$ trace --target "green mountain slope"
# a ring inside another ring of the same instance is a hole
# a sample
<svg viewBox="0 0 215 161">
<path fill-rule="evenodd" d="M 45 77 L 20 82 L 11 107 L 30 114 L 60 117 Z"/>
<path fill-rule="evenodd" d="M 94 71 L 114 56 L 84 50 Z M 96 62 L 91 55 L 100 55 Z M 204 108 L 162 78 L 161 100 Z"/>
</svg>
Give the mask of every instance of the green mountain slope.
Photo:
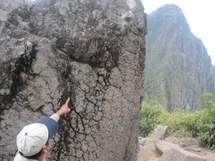
<svg viewBox="0 0 215 161">
<path fill-rule="evenodd" d="M 177 107 L 181 107 L 190 110 L 196 109 L 201 107 L 201 96 L 204 91 L 215 91 L 214 86 L 214 69 L 212 69 L 211 60 L 207 53 L 207 51 L 200 39 L 199 39 L 193 35 L 187 22 L 180 8 L 174 5 L 165 5 L 148 16 L 148 32 L 146 46 L 146 57 L 145 80 L 145 98 L 148 98 L 158 96 L 162 98 L 169 109 L 173 109 Z"/>
</svg>

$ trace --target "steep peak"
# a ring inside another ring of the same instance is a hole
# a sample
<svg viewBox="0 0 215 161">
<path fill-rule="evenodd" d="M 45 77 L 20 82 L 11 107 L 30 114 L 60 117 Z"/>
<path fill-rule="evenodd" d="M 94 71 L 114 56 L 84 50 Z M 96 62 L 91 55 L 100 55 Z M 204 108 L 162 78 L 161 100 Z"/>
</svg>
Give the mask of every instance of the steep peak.
<svg viewBox="0 0 215 161">
<path fill-rule="evenodd" d="M 172 4 L 167 4 L 159 8 L 147 17 L 150 19 L 149 25 L 154 26 L 160 26 L 164 25 L 165 29 L 167 26 L 172 27 L 175 29 L 183 30 L 189 32 L 190 32 L 190 28 L 184 15 L 182 10 L 179 6 Z M 150 24 L 151 23 L 153 24 Z"/>
<path fill-rule="evenodd" d="M 180 7 L 174 4 L 165 4 L 165 5 L 159 8 L 158 10 L 165 11 L 169 11 L 167 12 L 171 11 L 178 12 L 178 13 L 182 13 L 182 11 Z"/>
<path fill-rule="evenodd" d="M 167 4 L 159 8 L 151 14 L 154 15 L 167 16 L 174 17 L 183 15 L 182 9 L 178 6 L 173 4 Z"/>
</svg>

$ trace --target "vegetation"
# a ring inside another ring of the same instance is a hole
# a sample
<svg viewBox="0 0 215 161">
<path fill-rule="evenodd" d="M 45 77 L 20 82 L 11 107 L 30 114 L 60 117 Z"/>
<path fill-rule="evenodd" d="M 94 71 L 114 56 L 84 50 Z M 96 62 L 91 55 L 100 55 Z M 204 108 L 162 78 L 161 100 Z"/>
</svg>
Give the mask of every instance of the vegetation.
<svg viewBox="0 0 215 161">
<path fill-rule="evenodd" d="M 141 136 L 145 137 L 150 134 L 151 131 L 159 124 L 163 124 L 169 126 L 168 133 L 170 135 L 175 135 L 179 137 L 189 136 L 199 138 L 200 142 L 201 142 L 202 146 L 206 146 L 211 149 L 215 149 L 215 100 L 214 96 L 210 93 L 204 93 L 202 97 L 203 101 L 203 106 L 202 110 L 194 112 L 186 111 L 179 109 L 174 110 L 176 111 L 169 111 L 164 108 L 160 99 L 156 98 L 151 99 L 143 102 L 140 114 L 140 124 L 139 131 Z"/>
</svg>

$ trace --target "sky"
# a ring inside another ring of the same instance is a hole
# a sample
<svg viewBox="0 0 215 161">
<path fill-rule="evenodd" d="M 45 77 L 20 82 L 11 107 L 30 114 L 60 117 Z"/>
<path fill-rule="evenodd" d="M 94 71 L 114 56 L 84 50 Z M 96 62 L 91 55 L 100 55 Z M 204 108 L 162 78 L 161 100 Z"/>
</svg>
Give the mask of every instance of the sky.
<svg viewBox="0 0 215 161">
<path fill-rule="evenodd" d="M 160 7 L 166 4 L 175 4 L 179 6 L 182 10 L 190 26 L 191 30 L 194 35 L 200 39 L 201 39 L 207 50 L 212 60 L 213 65 L 215 65 L 215 10 L 214 5 L 215 7 L 215 1 L 213 0 L 142 0 L 145 10 L 146 13 L 148 14 L 154 11 Z"/>
</svg>

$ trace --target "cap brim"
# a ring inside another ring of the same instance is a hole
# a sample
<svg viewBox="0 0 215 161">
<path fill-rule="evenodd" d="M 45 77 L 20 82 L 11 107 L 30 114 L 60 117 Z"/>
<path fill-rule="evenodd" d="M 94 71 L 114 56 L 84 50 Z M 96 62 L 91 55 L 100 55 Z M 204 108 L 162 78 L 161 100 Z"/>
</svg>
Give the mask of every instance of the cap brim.
<svg viewBox="0 0 215 161">
<path fill-rule="evenodd" d="M 43 119 L 38 123 L 41 123 L 45 125 L 48 129 L 48 132 L 49 138 L 53 138 L 56 134 L 58 129 L 58 122 L 57 122 L 53 119 L 49 117 Z"/>
</svg>

